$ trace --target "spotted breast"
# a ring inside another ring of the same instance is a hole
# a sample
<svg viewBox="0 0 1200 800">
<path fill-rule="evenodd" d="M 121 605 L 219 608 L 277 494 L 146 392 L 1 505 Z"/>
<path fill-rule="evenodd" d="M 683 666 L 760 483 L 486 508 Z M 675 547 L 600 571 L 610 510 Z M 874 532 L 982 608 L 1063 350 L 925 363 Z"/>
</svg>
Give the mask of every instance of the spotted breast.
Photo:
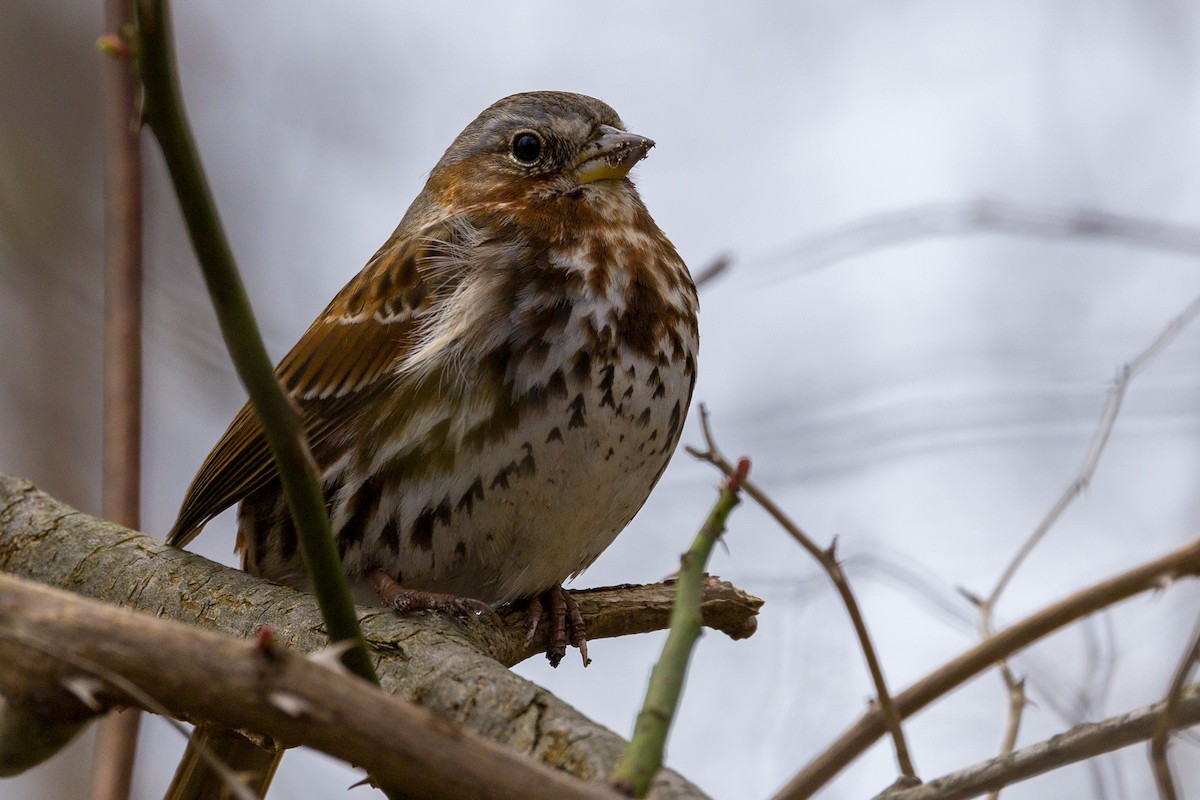
<svg viewBox="0 0 1200 800">
<path fill-rule="evenodd" d="M 312 443 L 331 520 L 347 573 L 362 601 L 374 601 L 384 578 L 411 592 L 441 593 L 496 604 L 542 595 L 590 565 L 632 519 L 661 475 L 678 441 L 696 377 L 698 339 L 696 289 L 677 251 L 651 218 L 627 174 L 654 143 L 627 131 L 613 110 L 596 99 L 559 92 L 533 92 L 505 98 L 484 111 L 450 146 L 389 241 L 331 303 L 281 363 L 277 373 L 299 408 Z M 186 544 L 215 513 L 239 501 L 239 537 L 247 570 L 304 589 L 308 580 L 261 427 L 248 406 L 237 415 L 190 487 L 170 540 Z"/>
</svg>

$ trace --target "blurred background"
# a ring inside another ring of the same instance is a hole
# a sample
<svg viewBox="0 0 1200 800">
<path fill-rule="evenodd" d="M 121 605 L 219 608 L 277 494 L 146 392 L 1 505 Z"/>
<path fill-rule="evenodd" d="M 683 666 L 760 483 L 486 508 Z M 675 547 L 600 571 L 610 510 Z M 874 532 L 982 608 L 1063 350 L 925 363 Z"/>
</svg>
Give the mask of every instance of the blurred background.
<svg viewBox="0 0 1200 800">
<path fill-rule="evenodd" d="M 1200 218 L 1200 5 L 1186 1 L 662 3 L 609 7 L 530 2 L 497 4 L 210 2 L 177 3 L 175 22 L 184 95 L 215 194 L 272 354 L 279 358 L 389 234 L 447 144 L 487 104 L 514 91 L 555 88 L 596 95 L 615 107 L 631 129 L 659 142 L 635 176 L 646 203 L 697 273 L 724 252 L 734 265 L 703 288 L 699 387 L 726 455 L 752 455 L 755 477 L 819 543 L 837 539 L 893 688 L 899 690 L 977 641 L 976 620 L 958 587 L 983 595 L 1080 469 L 1112 379 L 1200 292 L 1200 244 L 1155 247 L 1158 236 L 1035 235 L 972 223 L 971 208 L 1054 235 L 1062 215 L 1099 211 L 1186 227 Z M 99 2 L 0 0 L 0 467 L 91 513 L 99 512 L 103 155 Z M 709 632 L 698 646 L 668 762 L 718 798 L 760 798 L 774 791 L 863 711 L 872 690 L 843 608 L 814 564 L 760 511 L 748 504 L 738 511 L 711 571 L 766 599 L 757 636 L 739 643 Z M 1200 326 L 1192 325 L 1133 381 L 1095 478 L 1018 573 L 996 612 L 1010 622 L 1078 588 L 1180 546 L 1200 528 Z M 227 358 L 156 149 L 146 137 L 146 411 L 143 528 L 163 535 L 191 477 L 244 398 Z M 1020 744 L 1161 699 L 1200 609 L 1195 583 L 1132 601 L 1040 644 L 1014 665 L 1031 689 Z M 656 580 L 671 572 L 713 499 L 717 474 L 680 451 L 642 514 L 575 586 Z M 531 661 L 516 668 L 602 723 L 628 736 L 661 636 L 593 642 L 593 667 Z M 998 676 L 984 675 L 906 724 L 918 773 L 927 779 L 994 755 L 1003 731 L 1007 697 Z M 1012 786 L 1006 798 L 1142 798 L 1154 793 L 1145 746 Z M 0 784 L 0 799 L 83 797 L 92 745 L 90 732 L 48 765 Z M 361 775 L 320 755 L 289 753 L 270 797 L 340 797 Z M 184 742 L 155 719 L 143 723 L 134 797 L 161 798 Z M 827 798 L 869 797 L 895 779 L 894 756 L 882 742 L 824 791 Z M 1181 734 L 1171 750 L 1182 790 L 1200 794 L 1200 738 Z M 232 515 L 212 523 L 195 549 L 231 564 Z M 694 408 L 683 442 L 701 443 Z"/>
</svg>

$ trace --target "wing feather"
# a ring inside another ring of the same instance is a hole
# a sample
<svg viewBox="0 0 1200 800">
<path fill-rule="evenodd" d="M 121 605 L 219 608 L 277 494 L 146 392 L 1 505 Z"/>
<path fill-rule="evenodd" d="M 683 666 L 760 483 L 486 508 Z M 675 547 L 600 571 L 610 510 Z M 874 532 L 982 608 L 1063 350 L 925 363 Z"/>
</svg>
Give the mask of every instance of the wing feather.
<svg viewBox="0 0 1200 800">
<path fill-rule="evenodd" d="M 281 383 L 297 404 L 314 453 L 355 406 L 365 400 L 413 346 L 418 318 L 431 306 L 432 296 L 424 284 L 430 259 L 439 257 L 437 243 L 455 237 L 452 223 L 441 223 L 419 237 L 394 235 L 356 277 L 347 284 L 276 368 Z M 249 403 L 242 408 L 205 461 L 188 490 L 167 541 L 181 547 L 193 539 L 208 520 L 276 478 L 277 472 L 262 426 Z"/>
</svg>

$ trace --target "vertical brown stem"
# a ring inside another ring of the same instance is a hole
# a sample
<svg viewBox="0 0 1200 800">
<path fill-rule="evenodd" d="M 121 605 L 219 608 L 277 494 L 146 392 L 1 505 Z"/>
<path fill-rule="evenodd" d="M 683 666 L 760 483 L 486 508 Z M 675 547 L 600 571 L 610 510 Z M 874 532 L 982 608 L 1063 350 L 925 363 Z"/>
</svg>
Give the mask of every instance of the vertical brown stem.
<svg viewBox="0 0 1200 800">
<path fill-rule="evenodd" d="M 106 58 L 104 91 L 106 142 L 104 353 L 102 515 L 135 530 L 139 527 L 141 455 L 142 324 L 142 170 L 136 107 L 136 82 L 131 60 L 127 57 Z M 112 714 L 99 726 L 90 794 L 91 800 L 128 800 L 140 717 L 135 709 Z M 120 36 L 133 19 L 130 0 L 104 0 L 107 32 Z"/>
</svg>

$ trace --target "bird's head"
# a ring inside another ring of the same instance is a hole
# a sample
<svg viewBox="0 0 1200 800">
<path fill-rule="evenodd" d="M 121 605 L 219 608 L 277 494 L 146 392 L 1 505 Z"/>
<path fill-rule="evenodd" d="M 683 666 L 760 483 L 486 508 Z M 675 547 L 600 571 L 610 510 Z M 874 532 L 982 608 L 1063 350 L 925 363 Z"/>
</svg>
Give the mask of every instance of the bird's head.
<svg viewBox="0 0 1200 800">
<path fill-rule="evenodd" d="M 626 131 L 617 113 L 607 104 L 588 96 L 563 92 L 543 91 L 511 95 L 486 108 L 453 142 L 431 173 L 427 189 L 444 205 L 462 207 L 467 205 L 552 200 L 564 197 L 576 199 L 619 186 L 622 193 L 633 191 L 626 177 L 632 167 L 655 145 L 652 140 Z"/>
</svg>

